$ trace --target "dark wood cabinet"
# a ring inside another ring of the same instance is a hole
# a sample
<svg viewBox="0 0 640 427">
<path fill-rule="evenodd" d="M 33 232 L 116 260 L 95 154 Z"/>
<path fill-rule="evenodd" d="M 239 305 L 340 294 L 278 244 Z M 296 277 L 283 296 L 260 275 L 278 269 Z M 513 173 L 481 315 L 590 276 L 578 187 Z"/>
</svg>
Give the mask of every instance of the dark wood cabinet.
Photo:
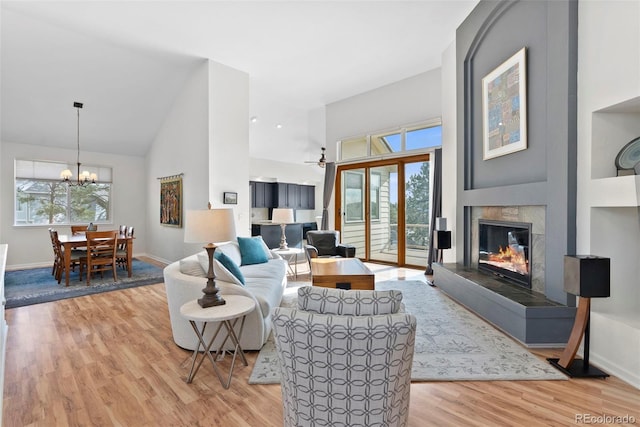
<svg viewBox="0 0 640 427">
<path fill-rule="evenodd" d="M 299 185 L 299 198 L 298 209 L 315 209 L 315 186 L 303 185 Z"/>
<path fill-rule="evenodd" d="M 258 208 L 280 208 L 303 209 L 315 209 L 315 186 L 309 185 L 302 185 L 290 183 L 276 183 L 251 181 L 251 207 Z"/>
<path fill-rule="evenodd" d="M 274 193 L 275 183 L 254 181 L 251 184 L 251 207 L 260 208 L 269 208 L 274 207 Z"/>
</svg>

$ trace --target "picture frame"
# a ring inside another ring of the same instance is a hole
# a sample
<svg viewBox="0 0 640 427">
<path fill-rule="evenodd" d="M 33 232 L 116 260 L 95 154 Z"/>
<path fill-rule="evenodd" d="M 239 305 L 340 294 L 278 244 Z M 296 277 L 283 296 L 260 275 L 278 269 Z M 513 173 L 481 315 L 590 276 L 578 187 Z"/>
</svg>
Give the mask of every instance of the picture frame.
<svg viewBox="0 0 640 427">
<path fill-rule="evenodd" d="M 223 203 L 226 204 L 237 204 L 237 193 L 235 192 L 224 192 L 223 197 Z"/>
<path fill-rule="evenodd" d="M 165 226 L 182 228 L 182 210 L 183 190 L 182 177 L 171 177 L 160 180 L 160 223 Z"/>
<path fill-rule="evenodd" d="M 488 74 L 482 80 L 483 149 L 483 159 L 487 160 L 527 149 L 527 110 L 526 47 L 524 47 Z"/>
</svg>

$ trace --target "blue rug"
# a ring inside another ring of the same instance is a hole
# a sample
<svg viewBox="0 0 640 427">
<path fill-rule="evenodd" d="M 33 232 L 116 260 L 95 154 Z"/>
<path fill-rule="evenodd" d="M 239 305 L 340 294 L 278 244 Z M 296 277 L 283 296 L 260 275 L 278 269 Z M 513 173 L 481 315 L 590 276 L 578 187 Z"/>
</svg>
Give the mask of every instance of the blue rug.
<svg viewBox="0 0 640 427">
<path fill-rule="evenodd" d="M 128 277 L 126 270 L 118 269 L 118 281 L 114 281 L 112 274 L 108 272 L 104 272 L 104 279 L 97 275 L 91 279 L 91 286 L 86 286 L 86 280 L 79 282 L 78 277 L 78 268 L 70 273 L 69 287 L 64 286 L 64 277 L 59 285 L 51 273 L 51 267 L 10 271 L 5 272 L 5 287 L 6 309 L 93 294 L 163 282 L 163 270 L 150 264 L 134 258 L 132 262 L 132 277 Z"/>
</svg>

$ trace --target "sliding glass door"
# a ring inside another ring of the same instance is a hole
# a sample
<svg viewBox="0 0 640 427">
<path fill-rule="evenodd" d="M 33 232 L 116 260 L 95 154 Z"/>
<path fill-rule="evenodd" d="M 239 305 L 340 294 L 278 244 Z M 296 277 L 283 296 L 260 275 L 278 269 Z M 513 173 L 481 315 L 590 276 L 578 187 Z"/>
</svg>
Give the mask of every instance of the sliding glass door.
<svg viewBox="0 0 640 427">
<path fill-rule="evenodd" d="M 415 265 L 426 266 L 428 254 L 430 215 L 431 170 L 429 161 L 405 163 L 404 181 L 405 205 L 404 213 L 405 221 L 405 263 L 411 265 Z"/>
<path fill-rule="evenodd" d="M 356 247 L 356 256 L 364 260 L 400 265 L 426 266 L 428 242 L 430 178 L 429 155 L 422 155 L 402 158 L 339 166 L 336 181 L 336 217 L 341 219 L 335 223 L 341 232 L 342 242 Z"/>
<path fill-rule="evenodd" d="M 393 263 L 398 263 L 398 164 L 393 164 L 369 168 L 369 213 L 368 218 L 369 260 Z"/>
</svg>

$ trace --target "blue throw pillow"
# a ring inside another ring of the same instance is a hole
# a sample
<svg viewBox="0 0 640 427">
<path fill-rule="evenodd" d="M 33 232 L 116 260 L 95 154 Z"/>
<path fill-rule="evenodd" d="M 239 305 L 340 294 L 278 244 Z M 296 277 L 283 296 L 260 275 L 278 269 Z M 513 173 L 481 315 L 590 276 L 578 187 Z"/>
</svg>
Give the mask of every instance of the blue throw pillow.
<svg viewBox="0 0 640 427">
<path fill-rule="evenodd" d="M 241 265 L 246 265 L 266 263 L 268 261 L 269 257 L 264 248 L 262 243 L 262 239 L 259 235 L 258 237 L 248 238 L 239 237 L 237 238 L 241 256 Z"/>
<path fill-rule="evenodd" d="M 232 274 L 244 285 L 245 283 L 245 279 L 238 265 L 229 257 L 221 251 L 215 251 L 214 258 L 217 260 Z"/>
</svg>

